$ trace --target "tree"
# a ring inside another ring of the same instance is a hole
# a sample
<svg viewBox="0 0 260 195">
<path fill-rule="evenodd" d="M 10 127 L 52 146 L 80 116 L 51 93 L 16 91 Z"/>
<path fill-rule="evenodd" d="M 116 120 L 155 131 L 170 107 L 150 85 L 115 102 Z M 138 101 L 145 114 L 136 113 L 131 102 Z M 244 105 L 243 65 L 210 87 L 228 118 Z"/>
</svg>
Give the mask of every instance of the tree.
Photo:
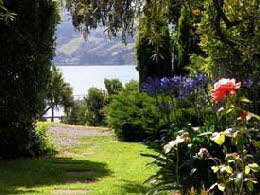
<svg viewBox="0 0 260 195">
<path fill-rule="evenodd" d="M 52 116 L 51 120 L 53 123 L 54 119 L 54 109 L 58 107 L 58 106 L 62 106 L 64 109 L 65 113 L 68 113 L 70 107 L 71 108 L 72 107 L 74 102 L 73 97 L 73 93 L 72 89 L 69 84 L 64 81 L 62 74 L 55 66 L 52 66 L 51 74 L 48 85 L 47 92 L 47 97 L 46 99 L 48 108 L 45 110 L 45 114 L 50 108 L 52 112 Z"/>
<path fill-rule="evenodd" d="M 31 147 L 34 141 L 33 133 L 36 119 L 39 118 L 45 107 L 45 101 L 47 85 L 51 66 L 51 62 L 53 55 L 54 32 L 58 21 L 58 13 L 57 4 L 49 0 L 25 0 L 21 1 L 4 1 L 4 5 L 9 11 L 17 14 L 15 20 L 11 23 L 0 21 L 0 50 L 1 54 L 0 61 L 0 135 L 0 154 L 1 158 L 8 158 L 22 156 L 31 156 L 35 154 Z"/>
<path fill-rule="evenodd" d="M 230 0 L 225 1 L 221 0 L 208 0 L 203 2 L 203 13 L 201 22 L 198 29 L 198 33 L 200 33 L 201 41 L 200 45 L 207 55 L 211 57 L 215 72 L 215 77 L 218 77 L 222 75 L 238 77 L 244 79 L 251 77 L 255 78 L 259 78 L 260 74 L 259 70 L 260 58 L 260 46 L 258 43 L 260 39 L 260 33 L 259 29 L 260 25 L 260 21 L 258 16 L 260 11 L 259 4 L 260 6 L 260 1 L 258 0 L 251 1 L 241 0 L 234 1 Z"/>
<path fill-rule="evenodd" d="M 167 21 L 162 18 L 158 19 L 151 24 L 148 18 L 144 17 L 139 27 L 139 32 L 136 43 L 137 43 L 136 47 L 137 63 L 137 69 L 139 72 L 139 82 L 141 83 L 147 80 L 149 77 L 154 78 L 161 78 L 166 76 L 170 76 L 172 73 L 172 52 L 171 41 Z M 160 40 L 160 45 L 157 45 L 157 42 L 153 42 L 150 33 L 152 30 L 158 34 L 157 36 Z"/>
<path fill-rule="evenodd" d="M 97 126 L 98 125 L 104 125 L 105 123 L 105 117 L 104 110 L 103 110 L 106 104 L 106 95 L 104 91 L 100 89 L 94 88 L 90 88 L 85 98 L 85 101 L 87 109 L 86 116 L 88 126 L 89 125 Z"/>
<path fill-rule="evenodd" d="M 198 24 L 197 32 L 200 36 L 200 43 L 201 49 L 205 52 L 205 56 L 198 55 L 196 59 L 203 61 L 202 66 L 208 66 L 212 71 L 212 76 L 216 79 L 223 77 L 232 77 L 243 81 L 249 79 L 255 81 L 255 85 L 249 91 L 249 97 L 252 101 L 251 107 L 252 111 L 258 114 L 260 113 L 260 105 L 258 101 L 260 97 L 258 81 L 260 76 L 260 47 L 259 43 L 260 37 L 260 30 L 259 32 L 260 24 L 259 16 L 260 10 L 260 1 L 258 0 L 251 1 L 243 0 L 231 1 L 233 0 L 205 0 L 203 2 L 201 22 Z"/>
<path fill-rule="evenodd" d="M 176 28 L 173 33 L 174 33 L 173 39 L 174 51 L 174 74 L 179 75 L 183 75 L 188 73 L 187 68 L 187 67 L 191 62 L 189 57 L 193 54 L 203 54 L 203 53 L 199 46 L 199 37 L 196 33 L 196 28 L 195 24 L 196 24 L 200 21 L 200 17 L 199 13 L 195 14 L 194 10 L 197 9 L 197 5 L 196 1 L 191 2 L 193 3 L 186 3 L 181 6 L 180 7 L 180 14 L 177 20 L 176 24 Z"/>
<path fill-rule="evenodd" d="M 109 96 L 117 95 L 123 88 L 122 82 L 121 82 L 117 79 L 105 79 L 104 82 L 105 87 L 108 95 Z"/>
<path fill-rule="evenodd" d="M 73 125 L 86 125 L 87 121 L 86 115 L 87 109 L 86 105 L 84 100 L 75 100 L 73 105 L 71 109 L 68 112 L 65 118 L 64 122 Z"/>
</svg>

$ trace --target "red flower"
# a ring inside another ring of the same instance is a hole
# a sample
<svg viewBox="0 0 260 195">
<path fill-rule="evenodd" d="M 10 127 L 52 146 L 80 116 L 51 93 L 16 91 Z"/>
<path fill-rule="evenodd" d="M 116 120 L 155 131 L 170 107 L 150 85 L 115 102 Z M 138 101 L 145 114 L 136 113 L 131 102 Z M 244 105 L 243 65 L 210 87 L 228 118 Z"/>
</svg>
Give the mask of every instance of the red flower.
<svg viewBox="0 0 260 195">
<path fill-rule="evenodd" d="M 214 88 L 212 93 L 211 95 L 212 99 L 216 102 L 220 102 L 221 101 L 228 95 L 235 95 L 236 91 L 235 90 L 240 88 L 241 87 L 241 83 L 236 83 L 235 79 L 228 79 L 222 78 L 222 79 L 218 81 L 218 82 L 214 84 Z"/>
<path fill-rule="evenodd" d="M 247 111 L 243 111 L 240 113 L 240 117 L 243 119 L 247 119 L 248 115 L 248 112 Z"/>
</svg>

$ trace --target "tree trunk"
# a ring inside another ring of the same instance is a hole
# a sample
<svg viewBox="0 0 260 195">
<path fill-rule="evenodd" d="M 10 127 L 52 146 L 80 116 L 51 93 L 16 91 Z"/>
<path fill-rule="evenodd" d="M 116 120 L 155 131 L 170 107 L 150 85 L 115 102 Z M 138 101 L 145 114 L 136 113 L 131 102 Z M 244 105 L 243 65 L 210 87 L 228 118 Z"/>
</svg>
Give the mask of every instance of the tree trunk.
<svg viewBox="0 0 260 195">
<path fill-rule="evenodd" d="M 52 109 L 51 122 L 54 122 L 54 106 L 52 104 L 51 111 Z"/>
</svg>

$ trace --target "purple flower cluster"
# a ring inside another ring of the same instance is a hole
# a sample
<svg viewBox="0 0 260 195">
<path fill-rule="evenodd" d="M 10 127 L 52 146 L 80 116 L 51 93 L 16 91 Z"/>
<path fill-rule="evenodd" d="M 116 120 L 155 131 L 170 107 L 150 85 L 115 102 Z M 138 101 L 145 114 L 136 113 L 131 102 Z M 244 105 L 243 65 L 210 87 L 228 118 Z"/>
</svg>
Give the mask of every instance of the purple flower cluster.
<svg viewBox="0 0 260 195">
<path fill-rule="evenodd" d="M 248 80 L 244 80 L 242 83 L 242 86 L 246 88 L 251 88 L 254 83 L 254 81 L 250 79 L 246 79 Z"/>
<path fill-rule="evenodd" d="M 204 85 L 204 86 L 208 84 L 209 80 L 207 76 L 203 74 L 200 74 L 192 78 L 184 76 L 165 77 L 161 79 L 152 79 L 150 78 L 145 82 L 141 85 L 141 90 L 146 92 L 151 95 L 165 94 L 166 95 L 173 95 L 177 97 L 181 100 L 183 100 L 188 96 L 192 94 L 198 87 Z"/>
<path fill-rule="evenodd" d="M 250 89 L 248 88 L 255 87 L 260 87 L 260 81 L 257 79 L 246 79 L 242 81 L 242 87 L 246 88 Z"/>
</svg>

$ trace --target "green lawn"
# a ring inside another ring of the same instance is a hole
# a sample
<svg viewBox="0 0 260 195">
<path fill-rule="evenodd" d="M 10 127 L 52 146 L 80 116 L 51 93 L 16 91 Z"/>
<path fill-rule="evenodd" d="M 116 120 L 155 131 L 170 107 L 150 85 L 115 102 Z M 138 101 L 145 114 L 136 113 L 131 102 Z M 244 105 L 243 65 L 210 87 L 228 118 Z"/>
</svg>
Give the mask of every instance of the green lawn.
<svg viewBox="0 0 260 195">
<path fill-rule="evenodd" d="M 103 195 L 145 194 L 149 186 L 143 184 L 144 180 L 152 174 L 154 168 L 145 165 L 152 160 L 139 155 L 142 153 L 155 153 L 144 145 L 139 143 L 126 143 L 117 141 L 113 136 L 103 136 L 101 137 L 84 137 L 80 140 L 85 144 L 76 148 L 72 148 L 53 159 L 27 160 L 4 161 L 0 161 L 0 194 L 51 194 L 56 193 L 65 194 L 69 192 L 66 189 L 72 190 L 70 194 L 77 194 L 75 190 L 87 190 L 80 193 L 94 195 L 98 194 Z M 66 190 L 63 193 L 58 190 Z"/>
</svg>

